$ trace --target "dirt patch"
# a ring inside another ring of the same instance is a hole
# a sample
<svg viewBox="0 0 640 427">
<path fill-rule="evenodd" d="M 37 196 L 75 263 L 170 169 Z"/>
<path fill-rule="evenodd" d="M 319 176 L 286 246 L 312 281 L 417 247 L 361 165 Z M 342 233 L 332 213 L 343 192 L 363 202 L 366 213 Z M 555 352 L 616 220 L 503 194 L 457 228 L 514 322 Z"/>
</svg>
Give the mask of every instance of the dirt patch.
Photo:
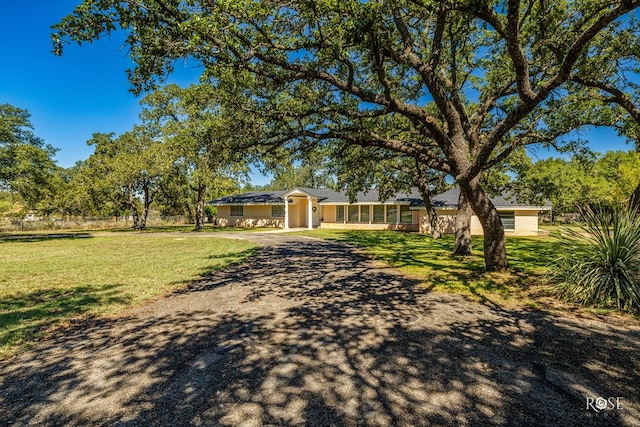
<svg viewBox="0 0 640 427">
<path fill-rule="evenodd" d="M 250 237 L 266 246 L 247 264 L 221 270 L 182 291 L 130 310 L 117 319 L 104 319 L 73 328 L 0 365 L 0 424 L 25 425 L 224 425 L 233 426 L 292 425 L 328 426 L 450 425 L 473 426 L 497 425 L 574 426 L 597 425 L 640 426 L 640 332 L 639 328 L 550 316 L 539 313 L 504 309 L 469 302 L 460 297 L 421 290 L 414 281 L 369 260 L 344 245 L 276 234 Z M 611 399 L 604 408 L 598 398 Z"/>
</svg>

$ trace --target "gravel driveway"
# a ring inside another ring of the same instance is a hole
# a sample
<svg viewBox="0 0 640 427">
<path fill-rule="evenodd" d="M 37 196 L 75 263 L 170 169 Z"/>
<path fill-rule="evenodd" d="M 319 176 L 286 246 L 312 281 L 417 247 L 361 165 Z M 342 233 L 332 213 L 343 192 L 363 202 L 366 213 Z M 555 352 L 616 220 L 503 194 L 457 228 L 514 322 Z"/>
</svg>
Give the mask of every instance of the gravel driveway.
<svg viewBox="0 0 640 427">
<path fill-rule="evenodd" d="M 74 327 L 44 341 L 32 351 L 0 363 L 0 425 L 235 426 L 290 425 L 321 426 L 440 426 L 530 426 L 640 425 L 640 329 L 597 322 L 553 317 L 541 313 L 507 310 L 417 288 L 415 283 L 391 269 L 376 264 L 344 245 L 281 234 L 246 234 L 265 247 L 245 265 L 223 269 L 179 292 L 135 308 L 114 319 L 101 319 Z"/>
</svg>

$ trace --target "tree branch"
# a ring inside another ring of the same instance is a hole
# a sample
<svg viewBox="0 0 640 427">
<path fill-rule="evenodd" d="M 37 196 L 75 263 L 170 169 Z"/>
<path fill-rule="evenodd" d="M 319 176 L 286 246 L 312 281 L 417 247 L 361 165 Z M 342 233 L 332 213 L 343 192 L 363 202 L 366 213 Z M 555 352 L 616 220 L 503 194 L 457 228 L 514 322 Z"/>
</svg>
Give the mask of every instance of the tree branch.
<svg viewBox="0 0 640 427">
<path fill-rule="evenodd" d="M 636 122 L 640 124 L 640 110 L 629 96 L 619 89 L 613 86 L 603 82 L 588 79 L 577 75 L 572 75 L 570 80 L 585 86 L 599 89 L 610 94 L 611 98 L 604 101 L 615 102 L 628 112 Z"/>
</svg>

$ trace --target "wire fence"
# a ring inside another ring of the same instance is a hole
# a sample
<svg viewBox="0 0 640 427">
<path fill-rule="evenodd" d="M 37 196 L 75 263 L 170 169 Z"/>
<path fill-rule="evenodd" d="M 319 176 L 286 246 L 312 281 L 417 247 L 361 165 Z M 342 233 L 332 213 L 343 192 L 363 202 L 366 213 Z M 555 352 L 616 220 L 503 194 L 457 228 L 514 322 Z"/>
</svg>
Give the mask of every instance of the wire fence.
<svg viewBox="0 0 640 427">
<path fill-rule="evenodd" d="M 109 217 L 85 217 L 70 216 L 63 218 L 36 218 L 27 220 L 25 219 L 6 219 L 0 220 L 0 232 L 31 231 L 60 230 L 89 230 L 131 228 L 133 227 L 133 219 L 131 216 Z M 177 216 L 165 217 L 154 216 L 147 218 L 146 227 L 162 226 L 183 225 L 195 224 L 194 220 L 187 216 Z"/>
</svg>

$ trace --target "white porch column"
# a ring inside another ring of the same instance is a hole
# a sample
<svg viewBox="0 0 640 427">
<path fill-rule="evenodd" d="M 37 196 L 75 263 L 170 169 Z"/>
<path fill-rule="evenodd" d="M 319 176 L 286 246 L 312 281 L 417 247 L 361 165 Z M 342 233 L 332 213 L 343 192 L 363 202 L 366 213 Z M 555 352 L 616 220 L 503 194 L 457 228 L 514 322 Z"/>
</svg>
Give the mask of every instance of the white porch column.
<svg viewBox="0 0 640 427">
<path fill-rule="evenodd" d="M 313 227 L 313 212 L 312 207 L 313 209 L 312 202 L 312 198 L 309 196 L 307 196 L 308 206 L 308 229 L 312 229 Z"/>
<path fill-rule="evenodd" d="M 285 204 L 284 217 L 284 229 L 289 229 L 289 221 L 288 202 L 288 197 L 285 197 L 284 200 Z"/>
<path fill-rule="evenodd" d="M 399 225 L 400 223 L 400 204 L 396 205 L 396 225 Z"/>
</svg>

